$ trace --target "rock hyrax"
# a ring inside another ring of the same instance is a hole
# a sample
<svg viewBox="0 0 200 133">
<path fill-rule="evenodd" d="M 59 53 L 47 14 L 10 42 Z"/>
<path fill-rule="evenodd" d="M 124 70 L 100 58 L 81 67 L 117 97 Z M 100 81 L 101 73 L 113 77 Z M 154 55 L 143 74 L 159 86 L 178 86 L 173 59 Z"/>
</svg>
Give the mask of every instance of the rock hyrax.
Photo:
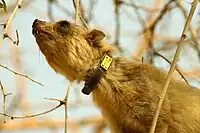
<svg viewBox="0 0 200 133">
<path fill-rule="evenodd" d="M 33 34 L 40 49 L 49 64 L 56 72 L 61 74 L 71 81 L 77 80 L 82 81 L 89 81 L 92 77 L 94 81 L 90 83 L 95 87 L 92 91 L 93 102 L 99 107 L 105 120 L 106 120 L 107 124 L 113 133 L 148 133 L 150 128 L 155 109 L 167 74 L 149 64 L 134 61 L 126 58 L 116 57 L 112 58 L 112 62 L 107 71 L 99 69 L 101 61 L 105 54 L 111 57 L 116 48 L 108 44 L 103 40 L 105 36 L 103 32 L 98 30 L 89 30 L 83 27 L 64 20 L 54 23 L 44 22 L 46 21 L 35 20 L 33 24 Z M 200 133 L 200 90 L 196 88 L 189 86 L 183 82 L 175 79 L 172 79 L 161 110 L 156 128 L 156 133 Z M 100 73 L 96 72 L 97 69 Z M 98 75 L 95 77 L 95 73 Z"/>
</svg>

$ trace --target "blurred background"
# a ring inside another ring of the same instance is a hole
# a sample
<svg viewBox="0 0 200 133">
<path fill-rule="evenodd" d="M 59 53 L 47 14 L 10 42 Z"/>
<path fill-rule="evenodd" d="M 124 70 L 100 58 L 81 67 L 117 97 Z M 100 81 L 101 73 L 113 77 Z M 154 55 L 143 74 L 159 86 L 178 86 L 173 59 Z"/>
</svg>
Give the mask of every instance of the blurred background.
<svg viewBox="0 0 200 133">
<path fill-rule="evenodd" d="M 59 104 L 57 101 L 43 99 L 48 98 L 64 99 L 69 83 L 67 79 L 53 71 L 47 63 L 43 55 L 39 50 L 32 33 L 32 23 L 36 18 L 48 21 L 68 20 L 75 23 L 75 12 L 73 0 L 6 0 L 8 10 L 6 14 L 4 9 L 0 7 L 0 37 L 3 37 L 5 31 L 4 27 L 6 23 L 19 1 L 22 1 L 21 8 L 17 10 L 15 15 L 8 28 L 8 37 L 0 42 L 0 80 L 5 92 L 6 93 L 13 93 L 6 97 L 6 112 L 14 116 L 23 116 L 43 112 L 54 107 Z M 173 57 L 185 23 L 192 1 L 188 0 L 109 0 L 80 0 L 80 14 L 91 29 L 94 28 L 99 29 L 105 32 L 107 42 L 118 47 L 120 51 L 120 55 L 140 61 L 148 62 L 165 71 L 169 70 L 170 64 L 165 60 L 172 61 Z M 107 133 L 109 132 L 101 116 L 100 111 L 92 102 L 91 96 L 84 96 L 81 92 L 84 83 L 78 84 L 74 82 L 70 91 L 68 99 L 68 133 Z M 64 131 L 65 110 L 63 105 L 52 112 L 37 117 L 11 120 L 8 116 L 4 124 L 4 117 L 0 115 L 0 133 L 32 133 L 36 132 L 47 133 L 63 133 Z M 192 21 L 191 27 L 184 42 L 184 49 L 182 50 L 180 59 L 177 66 L 181 74 L 183 75 L 190 85 L 200 87 L 200 11 L 198 6 Z M 0 113 L 4 111 L 3 93 L 0 94 Z M 23 74 L 43 84 L 42 86 L 30 80 L 15 73 L 16 72 Z M 180 80 L 184 80 L 176 70 L 173 75 Z M 19 40 L 18 46 L 12 41 Z M 19 39 L 17 39 L 16 30 L 18 31 Z M 11 73 L 8 69 L 15 71 Z M 80 20 L 78 24 L 83 24 Z"/>
</svg>

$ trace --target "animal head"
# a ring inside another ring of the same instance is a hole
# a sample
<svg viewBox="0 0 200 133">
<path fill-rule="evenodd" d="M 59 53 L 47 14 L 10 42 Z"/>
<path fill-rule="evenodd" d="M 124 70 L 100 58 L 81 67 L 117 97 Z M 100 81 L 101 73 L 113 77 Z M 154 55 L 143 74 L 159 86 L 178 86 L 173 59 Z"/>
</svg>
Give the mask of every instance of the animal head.
<svg viewBox="0 0 200 133">
<path fill-rule="evenodd" d="M 78 76 L 86 71 L 95 63 L 100 60 L 105 53 L 112 54 L 116 49 L 112 46 L 107 44 L 102 40 L 105 38 L 105 34 L 99 30 L 90 30 L 82 26 L 76 25 L 65 20 L 54 23 L 47 22 L 36 19 L 33 23 L 32 28 L 32 34 L 34 35 L 39 48 L 46 58 L 49 64 L 56 72 L 60 73 L 65 76 L 70 80 L 77 80 Z"/>
</svg>

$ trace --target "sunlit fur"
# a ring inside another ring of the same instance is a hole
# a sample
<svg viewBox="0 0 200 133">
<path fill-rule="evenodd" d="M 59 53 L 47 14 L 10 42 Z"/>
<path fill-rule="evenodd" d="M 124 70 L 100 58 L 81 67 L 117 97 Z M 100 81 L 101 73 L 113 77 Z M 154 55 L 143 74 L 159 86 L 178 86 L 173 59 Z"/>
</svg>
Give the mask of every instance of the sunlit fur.
<svg viewBox="0 0 200 133">
<path fill-rule="evenodd" d="M 153 115 L 167 74 L 150 65 L 123 58 L 114 58 L 111 66 L 92 93 L 93 100 L 101 110 L 103 116 L 112 132 L 113 133 L 148 133 L 151 125 Z M 45 56 L 50 66 L 57 72 L 63 75 L 68 79 L 72 81 L 75 80 L 86 80 L 90 77 L 94 70 L 99 64 L 100 60 L 105 53 L 111 54 L 114 48 L 106 43 L 102 40 L 93 44 L 87 38 L 90 32 L 88 29 L 70 23 L 67 28 L 66 32 L 60 33 L 58 23 L 48 23 L 39 21 L 38 23 L 39 27 L 35 26 L 35 30 L 41 29 L 48 33 L 41 33 L 35 36 L 40 49 Z M 200 133 L 200 91 L 196 88 L 188 86 L 183 82 L 172 79 L 161 110 L 156 128 L 156 133 Z"/>
</svg>

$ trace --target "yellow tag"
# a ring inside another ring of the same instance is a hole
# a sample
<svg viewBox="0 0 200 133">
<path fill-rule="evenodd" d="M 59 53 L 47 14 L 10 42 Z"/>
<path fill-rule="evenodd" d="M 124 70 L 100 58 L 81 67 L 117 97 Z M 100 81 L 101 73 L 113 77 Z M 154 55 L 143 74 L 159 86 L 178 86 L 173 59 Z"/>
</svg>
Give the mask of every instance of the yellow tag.
<svg viewBox="0 0 200 133">
<path fill-rule="evenodd" d="M 105 55 L 101 64 L 101 67 L 106 70 L 108 70 L 109 67 L 112 61 L 112 58 L 107 55 Z"/>
</svg>

